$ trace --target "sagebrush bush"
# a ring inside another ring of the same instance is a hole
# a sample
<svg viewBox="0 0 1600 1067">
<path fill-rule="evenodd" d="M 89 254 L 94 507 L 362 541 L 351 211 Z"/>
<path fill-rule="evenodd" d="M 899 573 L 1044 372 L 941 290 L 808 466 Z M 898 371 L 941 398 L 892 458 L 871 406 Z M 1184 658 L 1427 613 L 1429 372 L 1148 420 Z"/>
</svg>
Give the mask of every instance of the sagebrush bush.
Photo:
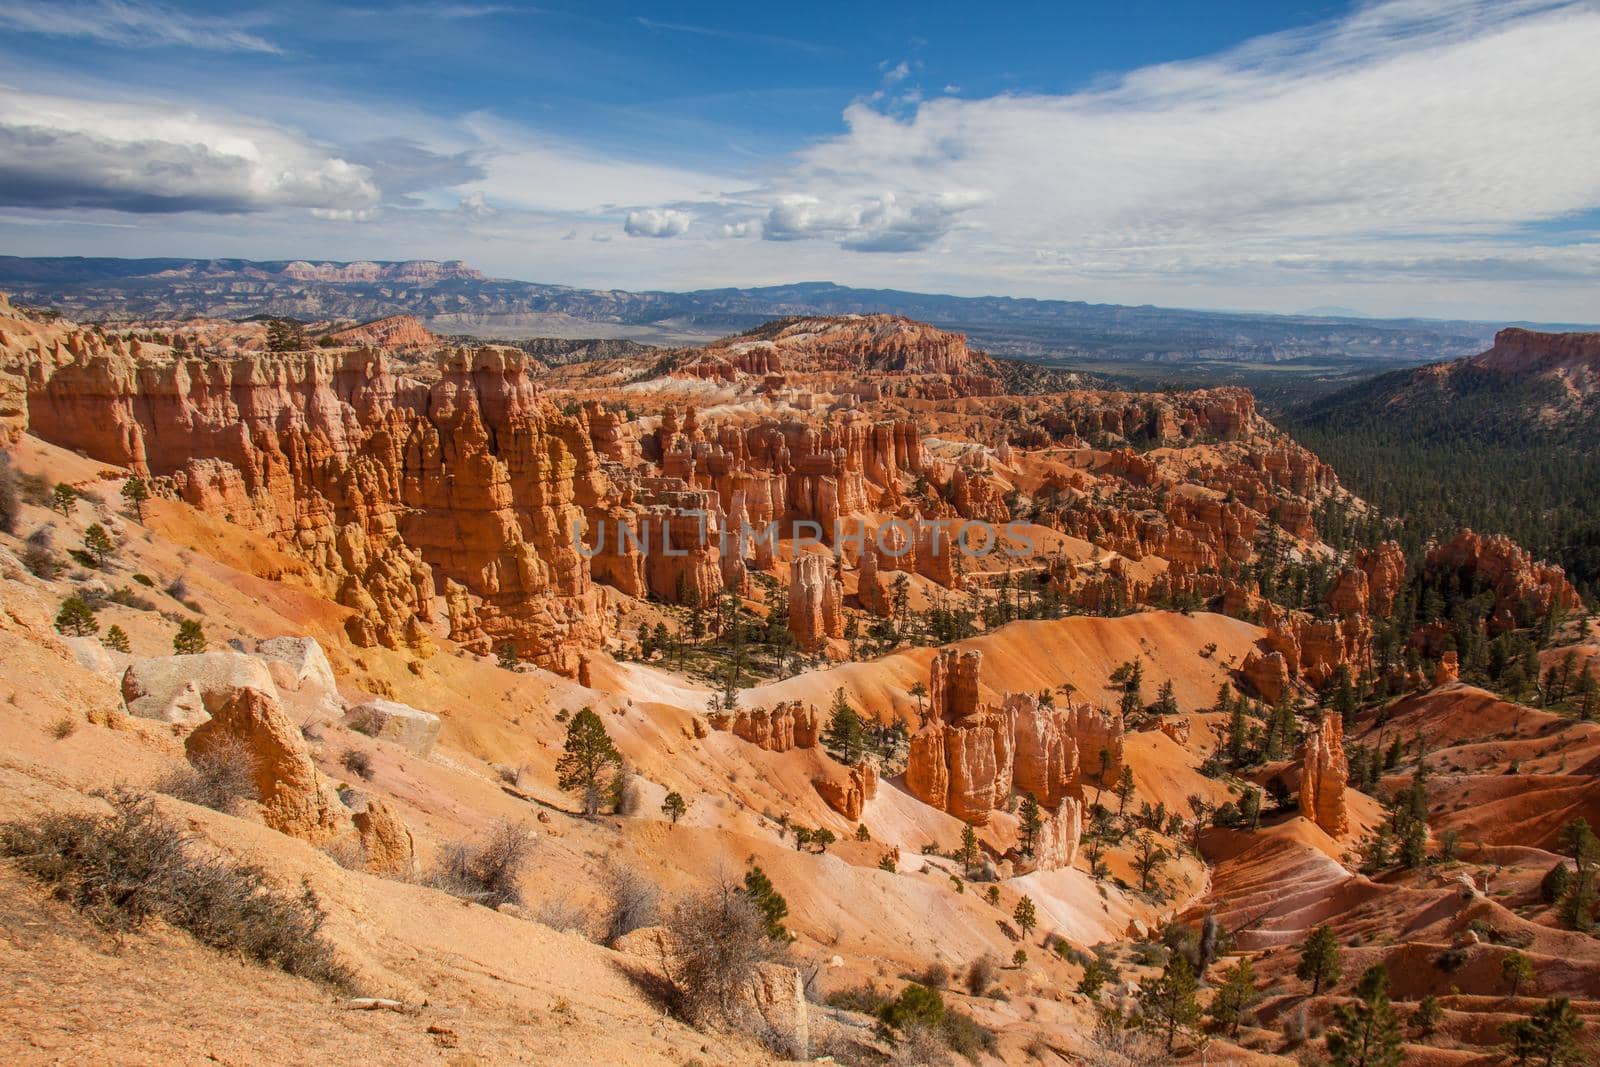
<svg viewBox="0 0 1600 1067">
<path fill-rule="evenodd" d="M 620 862 L 610 862 L 605 869 L 605 880 L 610 903 L 606 916 L 604 942 L 609 946 L 633 931 L 654 925 L 660 920 L 660 888 L 638 871 Z"/>
<path fill-rule="evenodd" d="M 227 813 L 237 813 L 242 803 L 260 800 L 256 779 L 257 757 L 240 739 L 220 736 L 205 752 L 190 757 L 187 763 L 160 779 L 156 785 L 157 791 L 184 801 Z"/>
<path fill-rule="evenodd" d="M 674 991 L 678 1013 L 695 1025 L 732 1020 L 741 1004 L 740 995 L 754 976 L 757 965 L 774 957 L 778 948 L 767 933 L 766 918 L 734 882 L 721 879 L 711 888 L 680 900 L 666 921 L 670 956 L 666 974 Z"/>
<path fill-rule="evenodd" d="M 531 857 L 535 839 L 531 830 L 523 824 L 504 821 L 495 825 L 482 844 L 455 842 L 442 849 L 435 866 L 426 879 L 427 884 L 461 898 L 494 907 L 504 904 L 522 904 L 519 882 L 523 869 Z"/>
<path fill-rule="evenodd" d="M 262 869 L 205 853 L 177 823 L 159 813 L 149 795 L 120 790 L 109 797 L 113 809 L 107 815 L 54 812 L 0 826 L 0 851 L 15 860 L 16 867 L 49 887 L 55 897 L 74 906 L 100 927 L 117 933 L 135 930 L 157 918 L 191 934 L 200 942 L 350 992 L 354 980 L 321 932 L 325 917 L 309 888 L 296 897 L 276 889 Z"/>
</svg>

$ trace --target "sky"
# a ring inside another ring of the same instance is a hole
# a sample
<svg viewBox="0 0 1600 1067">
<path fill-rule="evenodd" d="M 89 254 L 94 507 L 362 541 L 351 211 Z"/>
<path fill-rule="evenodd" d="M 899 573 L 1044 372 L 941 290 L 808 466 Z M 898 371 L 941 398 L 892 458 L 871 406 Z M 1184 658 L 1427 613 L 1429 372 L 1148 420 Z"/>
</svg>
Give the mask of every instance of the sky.
<svg viewBox="0 0 1600 1067">
<path fill-rule="evenodd" d="M 599 288 L 684 289 L 820 280 L 922 291 L 1289 312 L 1337 305 L 1368 314 L 1591 322 L 1600 316 L 1600 7 L 1594 0 L 1378 0 L 1370 2 L 862 3 L 367 2 L 152 3 L 142 0 L 7 0 L 0 8 L 0 254 L 350 259 L 462 259 L 494 276 Z"/>
</svg>

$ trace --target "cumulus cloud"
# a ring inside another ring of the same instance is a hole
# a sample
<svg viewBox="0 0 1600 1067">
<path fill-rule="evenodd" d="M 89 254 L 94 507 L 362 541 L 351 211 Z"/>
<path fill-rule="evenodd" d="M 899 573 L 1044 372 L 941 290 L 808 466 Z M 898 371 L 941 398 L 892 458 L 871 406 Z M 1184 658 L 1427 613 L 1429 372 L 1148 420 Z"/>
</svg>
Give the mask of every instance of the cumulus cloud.
<svg viewBox="0 0 1600 1067">
<path fill-rule="evenodd" d="M 277 208 L 315 208 L 341 218 L 376 207 L 381 195 L 369 170 L 289 132 L 263 124 L 177 112 L 163 107 L 81 100 L 0 89 L 0 202 L 13 207 L 106 209 L 135 213 L 198 211 L 241 213 Z"/>
<path fill-rule="evenodd" d="M 633 237 L 666 238 L 680 236 L 687 232 L 692 221 L 692 216 L 686 212 L 668 209 L 642 209 L 628 212 L 624 226 L 624 232 Z"/>
<path fill-rule="evenodd" d="M 824 238 L 834 239 L 847 249 L 866 252 L 900 252 L 928 248 L 956 226 L 960 215 L 980 203 L 983 197 L 970 193 L 941 193 L 916 197 L 886 193 L 857 199 L 825 200 L 814 195 L 794 194 L 783 196 L 769 211 L 763 223 L 763 238 L 778 241 Z"/>
<path fill-rule="evenodd" d="M 8 0 L 0 9 L 0 26 L 23 33 L 93 40 L 100 43 L 136 47 L 178 46 L 218 52 L 279 53 L 279 49 L 269 41 L 238 28 L 239 16 L 224 19 L 192 15 L 160 4 L 125 0 L 45 0 Z"/>
</svg>

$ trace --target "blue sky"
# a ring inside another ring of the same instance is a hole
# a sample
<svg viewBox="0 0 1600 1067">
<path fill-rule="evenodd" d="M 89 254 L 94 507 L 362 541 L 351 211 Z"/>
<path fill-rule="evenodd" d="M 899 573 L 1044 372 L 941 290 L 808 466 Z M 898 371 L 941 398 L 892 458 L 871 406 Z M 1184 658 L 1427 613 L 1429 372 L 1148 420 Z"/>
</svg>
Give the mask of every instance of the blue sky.
<svg viewBox="0 0 1600 1067">
<path fill-rule="evenodd" d="M 1374 313 L 1592 321 L 1600 269 L 1600 10 L 1588 0 L 1384 0 L 1375 3 L 851 4 L 295 3 L 158 4 L 134 0 L 9 0 L 0 10 L 0 250 L 16 254 L 243 256 L 257 258 L 462 258 L 496 275 L 591 286 L 686 288 L 817 279 L 920 290 L 1279 310 L 1338 304 Z"/>
</svg>

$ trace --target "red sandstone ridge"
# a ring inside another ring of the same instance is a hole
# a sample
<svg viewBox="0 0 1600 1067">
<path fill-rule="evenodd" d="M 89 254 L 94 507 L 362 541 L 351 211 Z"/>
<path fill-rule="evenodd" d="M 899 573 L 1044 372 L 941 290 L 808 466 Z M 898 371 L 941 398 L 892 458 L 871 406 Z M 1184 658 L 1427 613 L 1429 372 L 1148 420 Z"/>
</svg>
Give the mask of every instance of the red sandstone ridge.
<svg viewBox="0 0 1600 1067">
<path fill-rule="evenodd" d="M 1033 794 L 1040 803 L 1066 821 L 1078 820 L 1085 766 L 1106 771 L 1102 781 L 1114 780 L 1123 766 L 1123 725 L 1120 718 L 1087 705 L 1060 708 L 1042 704 L 1033 694 L 1010 693 L 999 707 L 978 702 L 981 652 L 946 649 L 935 656 L 930 669 L 928 718 L 911 738 L 905 786 L 919 800 L 974 825 L 987 825 L 992 811 L 1003 806 L 1014 791 Z"/>
<path fill-rule="evenodd" d="M 1496 335 L 1494 346 L 1485 353 L 1466 361 L 1468 365 L 1509 374 L 1523 375 L 1557 372 L 1600 374 L 1600 332 L 1586 333 L 1547 333 L 1512 327 L 1500 330 Z"/>
<path fill-rule="evenodd" d="M 387 349 L 430 347 L 439 343 L 439 339 L 415 318 L 408 315 L 396 315 L 378 319 L 330 334 L 328 339 L 339 346 L 369 347 Z"/>
<path fill-rule="evenodd" d="M 596 463 L 582 422 L 555 413 L 525 374 L 525 356 L 511 348 L 446 352 L 437 381 L 429 385 L 393 374 L 379 353 L 359 352 L 256 355 L 227 360 L 173 359 L 140 363 L 125 348 L 101 347 L 34 379 L 29 398 L 30 423 L 39 435 L 141 473 L 169 479 L 180 497 L 204 510 L 271 534 L 312 563 L 337 601 L 355 612 L 346 627 L 356 644 L 421 645 L 442 585 L 452 637 L 479 652 L 510 644 L 524 657 L 567 674 L 576 673 L 580 649 L 599 644 L 607 630 L 587 564 L 570 537 L 582 517 L 576 496 L 589 493 Z"/>
<path fill-rule="evenodd" d="M 1566 613 L 1582 610 L 1582 600 L 1559 566 L 1534 560 L 1528 552 L 1504 535 L 1482 536 L 1469 529 L 1429 552 L 1424 566 L 1431 572 L 1455 571 L 1466 589 L 1472 581 L 1491 588 L 1496 599 L 1489 623 L 1490 632 L 1497 633 L 1543 618 L 1553 606 Z"/>
<path fill-rule="evenodd" d="M 813 374 L 833 372 L 882 374 L 911 377 L 926 376 L 944 379 L 946 396 L 997 394 L 999 366 L 988 355 L 968 349 L 964 335 L 948 332 L 899 316 L 876 314 L 821 318 L 807 317 L 780 319 L 704 347 L 686 365 L 684 371 L 698 376 L 730 378 L 736 374 L 773 375 L 795 372 Z M 854 381 L 856 387 L 871 386 L 869 382 Z M 893 382 L 880 387 L 894 391 Z"/>
</svg>

